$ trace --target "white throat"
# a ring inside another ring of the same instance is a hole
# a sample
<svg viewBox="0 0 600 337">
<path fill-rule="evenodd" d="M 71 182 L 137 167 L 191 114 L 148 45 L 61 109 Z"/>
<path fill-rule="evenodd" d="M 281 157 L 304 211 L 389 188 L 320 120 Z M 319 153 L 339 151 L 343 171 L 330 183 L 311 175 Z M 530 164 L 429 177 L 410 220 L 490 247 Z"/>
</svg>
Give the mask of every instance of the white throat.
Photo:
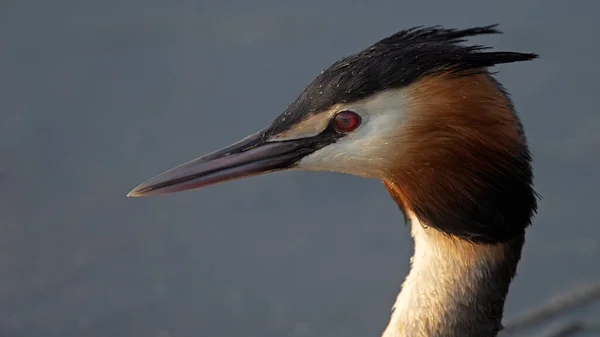
<svg viewBox="0 0 600 337">
<path fill-rule="evenodd" d="M 388 326 L 384 332 L 382 337 L 440 337 L 444 336 L 477 337 L 495 337 L 500 327 L 505 296 L 519 258 L 521 246 L 517 244 L 478 245 L 450 237 L 431 227 L 424 227 L 414 215 L 410 214 L 412 233 L 415 243 L 415 251 L 411 261 L 411 270 L 405 281 L 394 305 L 394 309 Z M 519 247 L 514 252 L 512 247 Z"/>
</svg>

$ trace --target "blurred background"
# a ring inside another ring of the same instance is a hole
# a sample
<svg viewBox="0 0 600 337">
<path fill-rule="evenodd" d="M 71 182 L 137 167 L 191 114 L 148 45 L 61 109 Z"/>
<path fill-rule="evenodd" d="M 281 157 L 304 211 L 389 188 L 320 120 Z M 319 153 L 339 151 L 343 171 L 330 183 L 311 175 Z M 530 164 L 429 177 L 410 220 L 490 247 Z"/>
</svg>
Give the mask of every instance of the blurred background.
<svg viewBox="0 0 600 337">
<path fill-rule="evenodd" d="M 535 159 L 536 185 L 543 198 L 506 305 L 506 318 L 514 317 L 554 294 L 600 278 L 600 226 L 596 219 L 599 200 L 600 122 L 596 99 L 600 88 L 598 2 L 550 0 L 472 1 L 364 1 L 308 0 L 300 2 L 195 0 L 46 1 L 2 0 L 0 10 L 0 336 L 157 336 L 379 336 L 388 321 L 390 309 L 408 268 L 413 245 L 401 214 L 379 181 L 332 173 L 289 172 L 272 174 L 162 197 L 127 199 L 125 193 L 149 177 L 239 139 L 270 123 L 322 69 L 344 55 L 351 54 L 398 30 L 419 25 L 441 25 L 458 28 L 499 23 L 504 35 L 477 37 L 470 41 L 505 50 L 540 53 L 540 60 L 496 67 L 497 77 L 509 90 L 525 125 Z M 600 307 L 581 313 L 600 320 Z"/>
</svg>

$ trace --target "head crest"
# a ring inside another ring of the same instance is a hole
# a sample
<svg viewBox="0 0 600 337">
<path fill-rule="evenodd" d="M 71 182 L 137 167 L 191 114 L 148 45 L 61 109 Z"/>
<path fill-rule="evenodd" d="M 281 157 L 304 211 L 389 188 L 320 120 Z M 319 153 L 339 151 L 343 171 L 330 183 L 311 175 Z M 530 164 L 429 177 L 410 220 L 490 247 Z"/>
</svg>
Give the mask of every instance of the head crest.
<svg viewBox="0 0 600 337">
<path fill-rule="evenodd" d="M 537 54 L 513 52 L 492 52 L 489 47 L 477 45 L 470 46 L 460 45 L 466 37 L 485 34 L 500 34 L 495 25 L 458 30 L 436 27 L 417 27 L 400 31 L 375 43 L 371 46 L 355 54 L 342 58 L 318 75 L 276 120 L 271 127 L 270 134 L 275 134 L 298 122 L 314 112 L 325 110 L 335 104 L 353 102 L 382 91 L 406 86 L 424 76 L 429 75 L 453 73 L 468 71 L 486 71 L 488 67 L 498 64 L 536 59 Z"/>
</svg>

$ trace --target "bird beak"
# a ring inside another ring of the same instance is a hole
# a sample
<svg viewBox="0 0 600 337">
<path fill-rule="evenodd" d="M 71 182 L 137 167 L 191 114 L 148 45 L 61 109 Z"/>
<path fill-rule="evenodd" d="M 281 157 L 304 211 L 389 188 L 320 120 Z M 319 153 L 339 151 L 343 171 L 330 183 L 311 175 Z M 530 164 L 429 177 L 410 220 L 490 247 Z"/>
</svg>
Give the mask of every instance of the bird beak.
<svg viewBox="0 0 600 337">
<path fill-rule="evenodd" d="M 145 196 L 170 193 L 193 189 L 213 184 L 285 169 L 290 167 L 301 158 L 312 151 L 306 146 L 310 141 L 297 140 L 278 142 L 270 142 L 265 140 L 264 133 L 260 132 L 247 137 L 232 145 L 174 168 L 148 180 L 135 188 L 127 195 L 131 197 Z"/>
</svg>

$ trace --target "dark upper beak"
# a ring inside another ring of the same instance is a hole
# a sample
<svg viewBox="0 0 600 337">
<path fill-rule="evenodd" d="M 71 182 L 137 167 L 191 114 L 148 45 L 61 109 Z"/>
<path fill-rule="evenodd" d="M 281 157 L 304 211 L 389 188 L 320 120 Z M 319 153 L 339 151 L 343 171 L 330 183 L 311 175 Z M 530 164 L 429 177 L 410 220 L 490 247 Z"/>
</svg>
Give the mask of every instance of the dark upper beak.
<svg viewBox="0 0 600 337">
<path fill-rule="evenodd" d="M 177 192 L 202 187 L 208 185 L 285 169 L 290 167 L 304 156 L 315 150 L 310 139 L 303 139 L 280 142 L 269 142 L 265 141 L 264 133 L 259 132 L 225 148 L 179 166 L 150 179 L 133 189 L 127 196 L 144 196 Z"/>
</svg>

